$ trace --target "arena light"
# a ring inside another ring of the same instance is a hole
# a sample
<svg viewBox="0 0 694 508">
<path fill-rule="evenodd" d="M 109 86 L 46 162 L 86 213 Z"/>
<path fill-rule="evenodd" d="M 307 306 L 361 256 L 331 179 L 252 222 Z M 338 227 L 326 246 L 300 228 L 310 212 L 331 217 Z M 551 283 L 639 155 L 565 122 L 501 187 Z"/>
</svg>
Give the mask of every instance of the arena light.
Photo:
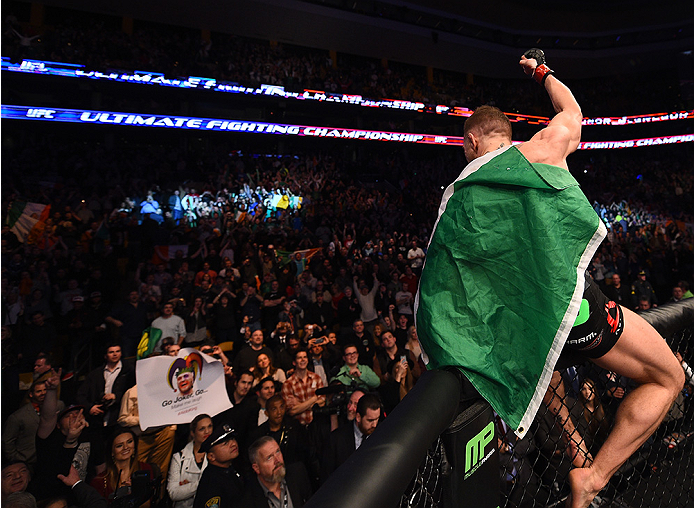
<svg viewBox="0 0 694 508">
<path fill-rule="evenodd" d="M 2 71 L 81 78 L 187 89 L 196 89 L 255 96 L 275 96 L 280 98 L 343 104 L 356 106 L 429 113 L 466 118 L 472 114 L 473 110 L 461 106 L 427 105 L 421 102 L 393 99 L 372 99 L 357 95 L 306 89 L 300 92 L 289 92 L 281 86 L 264 84 L 257 87 L 247 87 L 231 82 L 221 81 L 211 78 L 188 76 L 190 77 L 167 78 L 164 74 L 145 71 L 123 72 L 115 70 L 105 72 L 85 70 L 85 65 L 26 59 L 18 63 L 12 63 L 8 57 L 2 57 Z M 583 118 L 583 126 L 603 125 L 610 126 L 631 125 L 676 120 L 694 119 L 694 110 L 659 113 L 631 116 Z M 551 120 L 547 117 L 505 112 L 512 122 L 523 123 L 531 125 L 546 125 Z"/>
<path fill-rule="evenodd" d="M 463 145 L 463 137 L 454 136 L 340 128 L 246 121 L 240 120 L 145 114 L 56 108 L 52 109 L 22 106 L 2 105 L 2 119 L 11 119 L 32 120 L 89 124 L 153 127 L 222 132 L 240 132 L 262 134 L 271 134 L 307 137 L 382 141 L 408 143 L 459 146 Z M 636 147 L 683 143 L 694 141 L 694 134 L 614 141 L 580 142 L 578 150 L 632 148 Z M 515 140 L 514 144 L 521 143 Z"/>
</svg>

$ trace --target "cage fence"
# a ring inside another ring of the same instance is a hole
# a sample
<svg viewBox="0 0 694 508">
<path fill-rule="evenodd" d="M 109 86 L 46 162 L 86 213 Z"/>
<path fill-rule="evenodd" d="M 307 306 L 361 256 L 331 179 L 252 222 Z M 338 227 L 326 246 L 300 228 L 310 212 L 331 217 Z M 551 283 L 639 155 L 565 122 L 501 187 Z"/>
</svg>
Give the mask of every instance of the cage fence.
<svg viewBox="0 0 694 508">
<path fill-rule="evenodd" d="M 561 371 L 564 402 L 576 431 L 570 436 L 558 417 L 543 404 L 540 409 L 531 428 L 523 439 L 519 439 L 500 419 L 495 420 L 500 465 L 499 480 L 502 508 L 563 507 L 569 494 L 567 476 L 572 467 L 579 467 L 597 453 L 613 426 L 615 414 L 622 400 L 636 386 L 631 380 L 600 368 L 590 362 Z M 615 474 L 607 485 L 593 501 L 591 508 L 691 508 L 694 504 L 694 384 L 690 365 L 694 365 L 694 326 L 690 326 L 666 338 L 672 350 L 679 355 L 687 378 L 684 386 L 659 428 Z M 450 470 L 441 437 L 432 445 L 400 501 L 400 508 L 431 508 L 443 506 L 443 490 Z"/>
</svg>

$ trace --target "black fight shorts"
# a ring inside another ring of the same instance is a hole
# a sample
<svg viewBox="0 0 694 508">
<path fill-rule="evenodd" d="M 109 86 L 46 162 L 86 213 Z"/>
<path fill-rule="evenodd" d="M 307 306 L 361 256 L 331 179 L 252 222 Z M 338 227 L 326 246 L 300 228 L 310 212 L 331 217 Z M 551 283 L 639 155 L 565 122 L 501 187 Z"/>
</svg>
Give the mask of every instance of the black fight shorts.
<svg viewBox="0 0 694 508">
<path fill-rule="evenodd" d="M 568 349 L 567 353 L 576 353 L 581 356 L 594 359 L 601 357 L 611 350 L 623 332 L 624 324 L 623 312 L 618 304 L 608 299 L 602 292 L 595 281 L 586 272 L 584 292 L 579 314 L 566 341 L 564 350 Z"/>
</svg>

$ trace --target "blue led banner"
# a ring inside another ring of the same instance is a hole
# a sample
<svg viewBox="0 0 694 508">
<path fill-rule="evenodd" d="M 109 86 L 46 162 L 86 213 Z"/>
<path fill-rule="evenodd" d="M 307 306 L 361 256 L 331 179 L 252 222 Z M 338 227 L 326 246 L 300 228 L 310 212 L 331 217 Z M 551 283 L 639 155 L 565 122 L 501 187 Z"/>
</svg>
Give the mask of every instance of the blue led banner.
<svg viewBox="0 0 694 508">
<path fill-rule="evenodd" d="M 167 78 L 164 74 L 144 71 L 122 71 L 112 70 L 105 72 L 86 70 L 84 65 L 34 60 L 24 60 L 19 63 L 11 63 L 8 57 L 2 57 L 2 70 L 6 71 L 44 75 L 50 75 L 151 85 L 189 89 L 196 89 L 255 96 L 272 96 L 289 99 L 336 103 L 375 108 L 380 108 L 429 113 L 460 117 L 469 117 L 474 111 L 465 107 L 438 105 L 426 105 L 420 102 L 392 99 L 370 99 L 359 95 L 338 93 L 305 89 L 300 92 L 291 92 L 278 85 L 260 85 L 260 87 L 247 87 L 231 82 L 221 81 L 211 78 L 188 76 L 190 77 Z M 694 110 L 631 116 L 583 118 L 583 126 L 604 125 L 610 126 L 631 125 L 694 118 Z M 511 121 L 535 125 L 546 125 L 551 120 L 547 117 L 512 113 L 505 113 Z"/>
<path fill-rule="evenodd" d="M 101 111 L 2 105 L 2 119 L 36 120 L 88 124 L 142 126 L 207 131 L 242 132 L 325 138 L 353 139 L 442 145 L 463 146 L 463 137 L 452 136 L 338 128 L 244 121 L 238 120 L 143 114 Z M 611 149 L 682 143 L 694 141 L 694 134 L 616 141 L 581 142 L 578 149 Z"/>
<path fill-rule="evenodd" d="M 372 140 L 445 145 L 462 145 L 463 137 L 352 129 L 258 122 L 236 120 L 159 115 L 53 108 L 42 108 L 19 106 L 2 105 L 2 118 L 64 122 L 87 124 L 144 126 L 153 127 L 188 129 L 207 131 L 240 132 L 333 138 Z"/>
</svg>

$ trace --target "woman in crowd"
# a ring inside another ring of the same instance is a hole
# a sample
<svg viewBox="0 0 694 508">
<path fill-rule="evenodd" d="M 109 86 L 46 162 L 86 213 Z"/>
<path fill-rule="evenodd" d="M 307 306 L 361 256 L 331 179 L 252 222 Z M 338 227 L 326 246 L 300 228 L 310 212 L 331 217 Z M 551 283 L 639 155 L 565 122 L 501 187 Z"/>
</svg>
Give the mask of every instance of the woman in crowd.
<svg viewBox="0 0 694 508">
<path fill-rule="evenodd" d="M 156 475 L 154 469 L 151 464 L 137 461 L 137 445 L 138 439 L 129 428 L 118 428 L 106 442 L 106 470 L 93 478 L 90 483 L 103 497 L 109 499 L 109 504 L 132 494 L 131 488 L 133 474 L 138 471 L 148 471 L 151 481 Z M 143 504 L 137 506 L 149 507 L 151 499 L 145 499 Z"/>
<path fill-rule="evenodd" d="M 610 424 L 594 383 L 590 378 L 586 378 L 581 385 L 579 400 L 583 410 L 580 418 L 574 417 L 577 419 L 576 426 L 580 434 L 586 442 L 586 445 L 590 452 L 594 455 L 602 444 L 609 433 Z"/>
<path fill-rule="evenodd" d="M 390 413 L 402 399 L 414 387 L 414 379 L 412 375 L 412 361 L 403 357 L 394 359 L 389 362 L 387 367 L 390 374 L 389 378 L 378 387 L 386 414 Z"/>
<path fill-rule="evenodd" d="M 415 359 L 419 360 L 421 355 L 421 346 L 418 339 L 416 327 L 413 325 L 408 328 L 407 335 L 407 341 L 404 348 L 411 352 Z"/>
<path fill-rule="evenodd" d="M 263 378 L 270 377 L 277 382 L 282 383 L 286 382 L 286 376 L 284 371 L 280 368 L 275 368 L 270 358 L 267 354 L 261 353 L 257 358 L 255 367 L 253 370 L 254 380 L 252 386 L 256 386 Z"/>
<path fill-rule="evenodd" d="M 376 346 L 380 346 L 381 344 L 381 336 L 384 331 L 385 331 L 385 327 L 382 323 L 378 322 L 374 325 L 373 334 L 373 336 L 374 342 Z"/>
<path fill-rule="evenodd" d="M 200 446 L 208 436 L 212 433 L 213 427 L 212 419 L 206 414 L 200 414 L 194 418 L 190 425 L 190 441 L 181 451 L 174 454 L 170 463 L 167 487 L 167 491 L 173 503 L 173 508 L 192 508 L 195 496 L 201 476 L 208 463 L 206 453 L 200 451 Z"/>
</svg>

